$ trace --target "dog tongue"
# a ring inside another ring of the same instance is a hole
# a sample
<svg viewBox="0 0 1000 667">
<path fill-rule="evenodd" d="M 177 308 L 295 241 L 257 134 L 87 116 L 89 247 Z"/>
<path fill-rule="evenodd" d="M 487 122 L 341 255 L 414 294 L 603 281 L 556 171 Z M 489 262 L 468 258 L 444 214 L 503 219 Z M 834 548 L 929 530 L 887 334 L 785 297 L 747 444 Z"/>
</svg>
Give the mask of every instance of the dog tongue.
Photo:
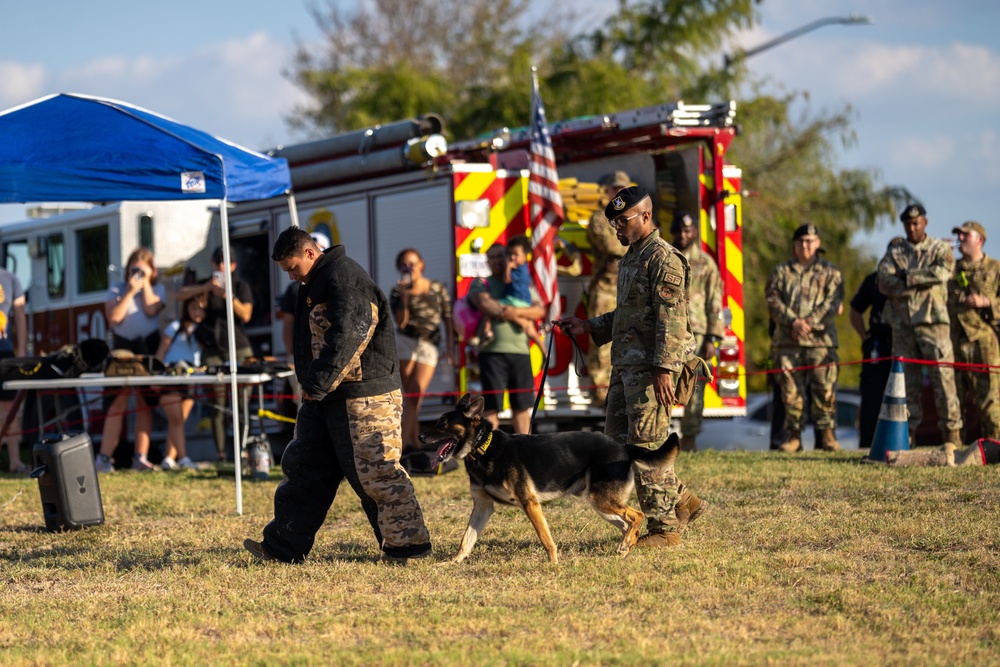
<svg viewBox="0 0 1000 667">
<path fill-rule="evenodd" d="M 431 468 L 435 467 L 440 464 L 445 457 L 447 452 L 451 446 L 451 441 L 449 440 L 439 447 L 431 463 Z"/>
</svg>

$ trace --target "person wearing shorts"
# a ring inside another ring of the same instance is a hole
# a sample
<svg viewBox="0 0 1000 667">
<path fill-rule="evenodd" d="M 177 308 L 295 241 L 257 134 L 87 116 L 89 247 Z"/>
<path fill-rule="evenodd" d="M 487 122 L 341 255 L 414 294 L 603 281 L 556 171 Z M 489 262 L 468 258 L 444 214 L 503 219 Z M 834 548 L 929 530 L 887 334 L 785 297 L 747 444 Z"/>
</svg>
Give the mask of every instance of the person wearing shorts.
<svg viewBox="0 0 1000 667">
<path fill-rule="evenodd" d="M 484 414 L 497 429 L 499 425 L 498 413 L 502 407 L 504 391 L 508 392 L 512 415 L 512 426 L 515 433 L 528 433 L 530 429 L 530 414 L 535 398 L 534 380 L 531 368 L 528 336 L 521 327 L 511 321 L 518 317 L 536 320 L 544 317 L 545 310 L 534 296 L 530 306 L 521 308 L 502 304 L 506 289 L 505 276 L 507 267 L 506 248 L 501 244 L 494 244 L 487 252 L 487 259 L 491 274 L 487 279 L 474 282 L 469 288 L 468 299 L 484 316 L 493 318 L 493 337 L 481 346 L 479 352 L 479 365 L 486 410 Z"/>
<path fill-rule="evenodd" d="M 397 326 L 395 336 L 404 398 L 402 423 L 403 453 L 419 448 L 419 416 L 422 400 L 438 365 L 442 325 L 446 335 L 446 355 L 450 364 L 454 363 L 453 355 L 454 341 L 451 298 L 444 284 L 426 277 L 423 273 L 425 266 L 421 255 L 416 249 L 406 248 L 397 255 L 396 264 L 401 276 L 390 295 L 390 307 Z"/>
</svg>

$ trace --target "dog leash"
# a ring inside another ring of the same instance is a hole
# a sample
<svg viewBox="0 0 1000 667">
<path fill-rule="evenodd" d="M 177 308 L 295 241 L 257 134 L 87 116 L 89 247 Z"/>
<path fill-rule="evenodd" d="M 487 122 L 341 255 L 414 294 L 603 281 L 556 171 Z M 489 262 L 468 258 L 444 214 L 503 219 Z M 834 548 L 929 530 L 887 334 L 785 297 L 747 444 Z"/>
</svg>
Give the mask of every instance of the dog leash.
<svg viewBox="0 0 1000 667">
<path fill-rule="evenodd" d="M 547 351 L 543 357 L 543 371 L 540 385 L 536 397 L 530 419 L 530 423 L 533 424 L 543 394 L 549 366 L 548 362 L 551 358 L 556 328 L 563 329 L 560 325 L 553 323 L 550 334 L 547 346 Z M 574 336 L 570 334 L 565 334 L 569 337 L 574 349 L 573 355 L 574 359 L 573 367 L 578 377 L 583 377 L 583 373 L 581 369 L 586 367 L 586 357 Z"/>
</svg>

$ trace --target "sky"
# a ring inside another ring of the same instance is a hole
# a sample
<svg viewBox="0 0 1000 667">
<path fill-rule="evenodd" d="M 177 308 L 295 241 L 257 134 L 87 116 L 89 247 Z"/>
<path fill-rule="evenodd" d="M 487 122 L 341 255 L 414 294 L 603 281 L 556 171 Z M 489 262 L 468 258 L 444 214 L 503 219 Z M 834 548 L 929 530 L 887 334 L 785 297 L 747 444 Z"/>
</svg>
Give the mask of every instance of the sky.
<svg viewBox="0 0 1000 667">
<path fill-rule="evenodd" d="M 857 14 L 872 17 L 873 25 L 828 25 L 745 60 L 754 76 L 765 80 L 765 91 L 807 91 L 803 113 L 852 107 L 856 140 L 836 157 L 838 165 L 876 169 L 881 184 L 905 186 L 927 206 L 930 235 L 950 238 L 952 228 L 968 218 L 980 221 L 988 231 L 987 254 L 1000 257 L 1000 228 L 995 221 L 1000 180 L 1000 29 L 1000 3 L 978 0 L 764 0 L 759 25 L 735 37 L 732 48 L 751 48 L 820 18 Z M 316 45 L 322 39 L 304 0 L 174 0 L 169 3 L 142 3 L 131 0 L 37 0 L 31 3 L 5 3 L 0 31 L 0 110 L 55 93 L 71 92 L 110 97 L 138 105 L 257 150 L 307 139 L 289 129 L 285 119 L 295 106 L 309 101 L 286 77 L 297 44 Z M 898 222 L 861 239 L 879 256 L 890 238 L 903 232 Z M 582 16 L 597 17 L 617 5 L 609 0 L 578 0 L 575 5 Z M 24 218 L 23 205 L 0 206 L 0 223 Z"/>
</svg>

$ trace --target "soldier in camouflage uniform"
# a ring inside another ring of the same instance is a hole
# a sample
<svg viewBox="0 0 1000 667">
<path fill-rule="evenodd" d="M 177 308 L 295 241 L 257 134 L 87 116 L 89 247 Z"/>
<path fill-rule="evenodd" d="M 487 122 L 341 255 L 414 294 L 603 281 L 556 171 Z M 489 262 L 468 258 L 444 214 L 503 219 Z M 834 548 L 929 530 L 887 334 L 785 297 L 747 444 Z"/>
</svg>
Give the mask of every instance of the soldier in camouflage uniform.
<svg viewBox="0 0 1000 667">
<path fill-rule="evenodd" d="M 818 449 L 837 452 L 840 448 L 835 436 L 836 416 L 836 390 L 838 374 L 838 338 L 835 320 L 844 298 L 843 280 L 838 268 L 820 257 L 821 240 L 815 225 L 805 224 L 796 229 L 793 235 L 794 258 L 778 265 L 769 276 L 766 286 L 766 295 L 770 316 L 775 325 L 772 341 L 772 355 L 781 370 L 778 380 L 785 409 L 785 427 L 789 438 L 778 448 L 787 452 L 802 451 L 801 438 L 807 384 L 812 396 L 812 414 L 816 425 Z M 801 367 L 810 367 L 805 370 L 792 370 Z"/>
<path fill-rule="evenodd" d="M 1000 348 L 996 326 L 1000 321 L 1000 261 L 987 257 L 982 250 L 986 235 L 983 226 L 973 220 L 951 230 L 957 235 L 961 257 L 956 264 L 954 274 L 948 284 L 948 307 L 955 361 L 961 363 L 1000 366 Z M 966 400 L 970 390 L 979 407 L 983 437 L 1000 439 L 1000 370 L 990 371 L 956 371 L 956 389 L 960 402 Z"/>
<path fill-rule="evenodd" d="M 615 229 L 608 224 L 603 208 L 599 208 L 591 216 L 586 232 L 589 245 L 593 254 L 592 277 L 587 289 L 587 318 L 595 318 L 613 310 L 617 302 L 617 284 L 619 263 L 626 250 L 616 237 Z M 604 406 L 611 373 L 611 346 L 590 345 L 588 351 L 588 369 L 594 389 L 593 394 L 596 403 Z M 605 204 L 616 196 L 620 190 L 630 185 L 629 176 L 624 172 L 618 171 L 611 175 L 605 185 Z"/>
<path fill-rule="evenodd" d="M 916 204 L 907 208 L 900 216 L 907 238 L 893 239 L 878 266 L 878 287 L 888 300 L 884 317 L 892 327 L 892 356 L 940 362 L 932 365 L 909 363 L 904 365 L 910 444 L 916 446 L 915 435 L 922 416 L 921 399 L 923 370 L 927 369 L 935 395 L 939 425 L 945 441 L 957 444 L 961 441 L 962 420 L 952 364 L 954 360 L 947 303 L 947 282 L 953 274 L 955 262 L 951 247 L 943 241 L 928 236 L 926 212 L 922 205 Z"/>
<path fill-rule="evenodd" d="M 293 342 L 295 370 L 304 394 L 292 441 L 285 450 L 281 462 L 285 477 L 274 493 L 274 518 L 264 529 L 264 541 L 246 540 L 243 546 L 260 558 L 300 563 L 308 554 L 342 481 L 346 479 L 359 498 L 385 559 L 394 563 L 431 554 L 430 538 L 410 479 L 400 464 L 402 397 L 393 322 L 385 295 L 358 264 L 346 256 L 343 246 L 335 246 L 322 253 L 307 232 L 295 226 L 284 231 L 276 240 L 272 257 L 293 280 L 302 282 L 296 303 Z"/>
<path fill-rule="evenodd" d="M 596 346 L 611 343 L 612 371 L 607 399 L 606 433 L 624 443 L 652 449 L 662 446 L 668 435 L 670 409 L 675 403 L 675 388 L 681 367 L 693 354 L 694 350 L 687 312 L 690 271 L 685 257 L 661 238 L 653 219 L 651 198 L 642 187 L 629 187 L 621 191 L 606 207 L 605 214 L 615 228 L 617 237 L 628 249 L 620 263 L 617 288 L 620 298 L 615 310 L 592 319 L 566 318 L 555 323 L 574 336 L 589 331 Z M 648 533 L 637 542 L 639 547 L 664 547 L 677 545 L 688 522 L 700 515 L 706 504 L 682 486 L 672 468 L 664 471 L 646 470 L 636 467 L 636 487 L 641 509 L 646 515 Z"/>
<path fill-rule="evenodd" d="M 671 227 L 674 246 L 687 258 L 691 272 L 691 284 L 688 294 L 688 316 L 691 330 L 694 337 L 694 348 L 701 357 L 711 360 L 715 355 L 716 346 L 724 334 L 724 324 L 722 318 L 722 280 L 718 267 L 713 259 L 701 249 L 697 221 L 688 213 L 681 211 L 674 215 Z M 681 451 L 696 451 L 696 436 L 701 432 L 705 385 L 700 381 L 685 409 L 681 422 Z"/>
</svg>

